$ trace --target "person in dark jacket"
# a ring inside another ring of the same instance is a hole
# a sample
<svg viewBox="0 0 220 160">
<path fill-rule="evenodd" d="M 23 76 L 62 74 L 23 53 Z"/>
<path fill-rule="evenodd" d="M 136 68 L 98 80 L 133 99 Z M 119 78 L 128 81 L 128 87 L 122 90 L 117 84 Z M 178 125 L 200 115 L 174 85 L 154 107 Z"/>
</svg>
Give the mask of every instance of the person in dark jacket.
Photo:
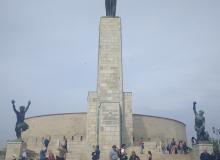
<svg viewBox="0 0 220 160">
<path fill-rule="evenodd" d="M 204 151 L 205 152 L 201 153 L 200 158 L 200 160 L 210 160 L 210 154 L 206 151 L 208 150 L 204 150 Z"/>
<path fill-rule="evenodd" d="M 39 159 L 42 160 L 46 160 L 47 147 L 46 149 L 46 147 L 40 150 L 40 154 L 39 157 L 40 155 Z"/>
<path fill-rule="evenodd" d="M 99 160 L 100 158 L 100 154 L 99 145 L 97 145 L 95 150 L 96 151 L 92 152 L 92 160 Z"/>
<path fill-rule="evenodd" d="M 130 160 L 140 160 L 140 159 L 136 154 L 134 150 L 133 152 L 132 150 L 131 155 L 129 159 Z"/>
</svg>

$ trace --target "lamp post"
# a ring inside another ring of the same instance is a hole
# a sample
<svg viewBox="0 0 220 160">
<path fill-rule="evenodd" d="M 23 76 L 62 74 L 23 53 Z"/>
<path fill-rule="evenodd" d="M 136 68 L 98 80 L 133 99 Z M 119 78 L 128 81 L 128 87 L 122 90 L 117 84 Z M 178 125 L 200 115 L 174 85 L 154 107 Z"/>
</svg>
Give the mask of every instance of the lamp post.
<svg viewBox="0 0 220 160">
<path fill-rule="evenodd" d="M 218 146 L 219 151 L 220 149 L 219 143 L 220 129 L 213 127 L 212 128 L 213 133 L 216 135 Z"/>
</svg>

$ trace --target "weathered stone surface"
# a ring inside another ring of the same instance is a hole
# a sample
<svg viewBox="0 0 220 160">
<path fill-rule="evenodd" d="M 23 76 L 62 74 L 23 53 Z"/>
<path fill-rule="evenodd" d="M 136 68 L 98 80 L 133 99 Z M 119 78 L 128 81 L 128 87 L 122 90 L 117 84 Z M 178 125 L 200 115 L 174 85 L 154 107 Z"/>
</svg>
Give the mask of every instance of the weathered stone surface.
<svg viewBox="0 0 220 160">
<path fill-rule="evenodd" d="M 193 145 L 193 160 L 199 160 L 200 158 L 201 153 L 205 151 L 205 150 L 210 154 L 214 153 L 213 152 L 213 144 L 207 144 L 203 143 L 205 144 L 199 144 Z"/>
<path fill-rule="evenodd" d="M 101 157 L 101 159 L 106 159 L 106 155 L 107 156 L 109 151 L 113 144 L 117 146 L 120 146 L 121 139 L 120 118 L 120 107 L 119 103 L 102 103 L 100 107 L 99 129 L 99 142 L 100 148 L 102 152 Z"/>
<path fill-rule="evenodd" d="M 122 107 L 122 94 L 123 90 L 122 79 L 122 63 L 121 42 L 121 25 L 120 18 L 116 18 L 102 17 L 100 21 L 100 27 L 99 34 L 100 32 L 99 41 L 99 50 L 98 71 L 98 79 L 97 90 L 100 103 L 101 102 L 119 102 Z"/>
<path fill-rule="evenodd" d="M 122 68 L 121 25 L 121 21 L 119 17 L 115 18 L 105 17 L 100 18 L 99 42 L 98 73 L 97 92 L 89 92 L 88 100 L 88 104 L 87 125 L 93 131 L 89 132 L 87 130 L 87 144 L 91 149 L 93 145 L 99 144 L 102 151 L 101 157 L 105 159 L 108 155 L 108 151 L 111 149 L 112 145 L 116 145 L 120 148 L 121 143 L 125 143 L 128 145 L 133 145 L 133 132 L 132 107 L 132 93 L 123 93 L 123 83 Z M 95 117 L 98 119 L 95 122 Z"/>
<path fill-rule="evenodd" d="M 14 157 L 17 159 L 19 159 L 22 153 L 22 152 L 26 147 L 25 143 L 20 141 L 8 141 L 7 145 L 7 149 L 6 153 L 5 160 L 11 160 L 13 156 Z"/>
<path fill-rule="evenodd" d="M 51 141 L 49 145 L 49 150 L 56 152 L 60 140 L 64 137 L 65 135 L 68 141 L 68 146 L 69 150 L 68 157 L 71 157 L 72 152 L 70 151 L 74 150 L 73 153 L 76 153 L 77 151 L 85 153 L 91 158 L 92 147 L 85 141 L 91 128 L 92 131 L 92 126 L 88 125 L 87 129 L 87 113 L 78 113 L 80 114 L 72 113 L 72 114 L 68 113 L 69 114 L 54 115 L 50 115 L 30 118 L 25 121 L 32 127 L 23 134 L 23 138 L 27 144 L 27 148 L 39 154 L 42 145 L 41 139 L 46 136 L 51 136 Z M 177 140 L 186 140 L 185 126 L 183 123 L 170 119 L 163 118 L 143 115 L 137 115 L 135 114 L 132 116 L 134 128 L 132 135 L 134 135 L 136 141 L 139 137 L 143 137 L 145 141 L 149 139 L 152 141 L 164 140 L 165 142 L 174 138 Z M 92 144 L 96 146 L 96 131 L 93 132 L 95 133 L 90 135 L 90 140 L 94 140 Z M 65 123 L 65 128 L 61 127 Z M 126 93 L 127 96 L 132 93 Z M 91 100 L 97 101 L 92 98 Z M 126 102 L 124 102 L 124 103 L 126 107 Z M 80 140 L 82 135 L 82 141 Z M 78 147 L 83 146 L 85 147 Z"/>
<path fill-rule="evenodd" d="M 123 143 L 124 143 L 128 146 L 134 145 L 133 144 L 133 122 L 132 105 L 132 93 L 130 92 L 124 92 L 123 97 L 124 95 L 124 115 L 123 113 L 124 117 L 124 134 L 122 138 L 123 138 Z"/>
<path fill-rule="evenodd" d="M 161 117 L 149 116 L 143 115 L 133 114 L 133 119 L 134 133 L 133 135 L 136 142 L 142 137 L 144 140 L 145 141 L 161 141 L 164 143 L 171 142 L 172 138 L 173 138 L 177 141 L 181 140 L 183 141 L 187 141 L 186 135 L 186 131 L 185 124 L 181 122 L 171 119 Z"/>
</svg>

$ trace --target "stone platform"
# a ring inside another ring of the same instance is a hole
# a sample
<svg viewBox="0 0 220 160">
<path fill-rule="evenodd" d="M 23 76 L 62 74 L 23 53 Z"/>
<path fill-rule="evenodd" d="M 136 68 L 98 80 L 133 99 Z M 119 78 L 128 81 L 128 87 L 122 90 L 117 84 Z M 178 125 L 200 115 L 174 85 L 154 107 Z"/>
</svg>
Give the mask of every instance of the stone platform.
<svg viewBox="0 0 220 160">
<path fill-rule="evenodd" d="M 26 149 L 26 143 L 22 141 L 16 140 L 12 141 L 8 141 L 7 144 L 7 149 L 6 153 L 5 160 L 12 160 L 12 156 L 13 157 L 17 159 L 19 159 L 21 156 L 23 150 Z"/>
</svg>

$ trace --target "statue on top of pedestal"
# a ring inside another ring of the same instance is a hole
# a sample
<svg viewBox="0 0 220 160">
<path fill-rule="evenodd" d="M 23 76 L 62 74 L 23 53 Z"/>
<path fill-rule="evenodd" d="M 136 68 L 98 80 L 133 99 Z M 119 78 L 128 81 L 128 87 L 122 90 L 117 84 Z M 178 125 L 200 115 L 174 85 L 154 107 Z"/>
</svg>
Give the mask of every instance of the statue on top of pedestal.
<svg viewBox="0 0 220 160">
<path fill-rule="evenodd" d="M 31 103 L 31 101 L 28 101 L 28 103 L 26 107 L 22 106 L 20 106 L 20 111 L 16 110 L 15 103 L 15 101 L 14 100 L 10 101 L 12 102 L 14 112 L 16 113 L 17 120 L 15 128 L 15 132 L 16 132 L 17 139 L 20 139 L 21 141 L 21 133 L 29 128 L 28 124 L 24 122 L 25 116 L 25 114 L 29 108 L 29 107 Z"/>
<path fill-rule="evenodd" d="M 197 112 L 196 107 L 196 102 L 193 102 L 193 109 L 195 116 L 195 130 L 197 134 L 197 143 L 208 141 L 209 141 L 209 135 L 207 131 L 205 131 L 205 122 L 204 111 L 200 110 L 201 111 Z"/>
</svg>

